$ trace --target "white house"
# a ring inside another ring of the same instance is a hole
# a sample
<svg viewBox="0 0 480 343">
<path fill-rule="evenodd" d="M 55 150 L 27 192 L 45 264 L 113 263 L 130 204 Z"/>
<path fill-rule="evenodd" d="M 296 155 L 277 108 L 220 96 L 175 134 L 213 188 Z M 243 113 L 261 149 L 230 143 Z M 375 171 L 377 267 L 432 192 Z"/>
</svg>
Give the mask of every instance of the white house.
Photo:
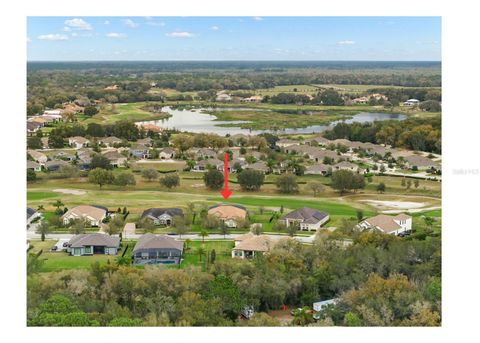
<svg viewBox="0 0 480 343">
<path fill-rule="evenodd" d="M 409 99 L 402 104 L 405 106 L 414 106 L 419 105 L 420 101 L 417 99 L 412 99 L 414 98 L 410 99 Z"/>
<path fill-rule="evenodd" d="M 80 149 L 88 146 L 89 142 L 89 140 L 83 137 L 79 136 L 74 136 L 76 137 L 69 137 L 68 140 L 70 146 L 75 148 L 76 149 Z"/>
<path fill-rule="evenodd" d="M 390 216 L 382 214 L 364 220 L 357 225 L 357 228 L 361 230 L 370 229 L 374 229 L 382 232 L 388 234 L 397 235 L 402 234 L 406 232 L 411 232 L 412 228 L 412 217 L 402 213 L 395 216 Z"/>
<path fill-rule="evenodd" d="M 62 217 L 63 222 L 66 226 L 72 221 L 77 219 L 84 220 L 92 226 L 98 227 L 107 216 L 107 210 L 104 208 L 94 206 L 86 205 L 82 205 L 73 208 L 67 211 Z"/>
<path fill-rule="evenodd" d="M 170 147 L 167 147 L 160 150 L 159 155 L 160 159 L 170 159 L 174 158 L 175 152 L 175 150 L 174 149 Z"/>
</svg>

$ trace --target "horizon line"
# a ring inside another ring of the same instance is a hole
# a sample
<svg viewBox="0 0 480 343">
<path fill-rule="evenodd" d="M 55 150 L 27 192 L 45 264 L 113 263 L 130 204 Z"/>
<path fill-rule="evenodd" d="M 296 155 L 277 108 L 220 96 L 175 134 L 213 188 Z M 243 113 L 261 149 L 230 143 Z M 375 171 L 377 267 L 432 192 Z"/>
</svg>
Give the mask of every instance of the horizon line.
<svg viewBox="0 0 480 343">
<path fill-rule="evenodd" d="M 227 59 L 223 60 L 195 60 L 190 60 L 27 60 L 27 63 L 32 62 L 442 62 L 442 60 L 257 60 L 253 59 L 237 60 L 231 60 Z"/>
</svg>

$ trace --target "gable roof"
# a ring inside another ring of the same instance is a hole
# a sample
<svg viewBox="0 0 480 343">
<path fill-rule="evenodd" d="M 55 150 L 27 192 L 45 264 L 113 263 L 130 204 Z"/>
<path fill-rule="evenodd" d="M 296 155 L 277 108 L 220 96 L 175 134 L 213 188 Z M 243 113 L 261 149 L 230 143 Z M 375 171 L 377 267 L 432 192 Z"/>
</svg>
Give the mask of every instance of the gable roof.
<svg viewBox="0 0 480 343">
<path fill-rule="evenodd" d="M 306 170 L 306 172 L 327 172 L 332 168 L 330 165 L 322 164 L 324 163 L 319 163 L 308 167 Z"/>
<path fill-rule="evenodd" d="M 81 218 L 87 217 L 87 216 L 96 220 L 102 220 L 105 216 L 107 212 L 105 208 L 100 208 L 100 206 L 81 205 L 73 208 L 67 211 L 62 217 L 63 218 L 72 215 L 76 217 Z"/>
<path fill-rule="evenodd" d="M 71 248 L 76 248 L 86 246 L 98 246 L 113 247 L 118 248 L 120 244 L 120 237 L 111 236 L 106 234 L 98 233 L 92 233 L 90 234 L 82 234 L 76 235 L 71 238 L 69 242 Z"/>
<path fill-rule="evenodd" d="M 144 210 L 141 217 L 143 218 L 149 216 L 157 218 L 164 214 L 167 214 L 173 217 L 174 216 L 183 216 L 183 211 L 179 208 L 150 208 L 145 210 Z"/>
<path fill-rule="evenodd" d="M 233 250 L 239 250 L 252 251 L 267 252 L 271 250 L 275 244 L 275 241 L 270 237 L 266 235 L 253 235 L 252 237 L 245 239 L 238 244 Z"/>
<path fill-rule="evenodd" d="M 327 213 L 316 210 L 311 208 L 305 207 L 293 211 L 282 217 L 283 220 L 288 219 L 302 220 L 307 223 L 313 224 L 317 223 L 329 215 Z"/>
<path fill-rule="evenodd" d="M 422 167 L 439 166 L 438 162 L 433 161 L 426 157 L 418 155 L 408 155 L 410 156 L 405 156 L 404 158 L 410 165 L 415 166 Z"/>
<path fill-rule="evenodd" d="M 166 235 L 156 235 L 149 233 L 141 236 L 138 240 L 134 248 L 133 249 L 133 253 L 139 250 L 148 249 L 175 249 L 183 251 L 183 242 L 175 239 Z"/>
<path fill-rule="evenodd" d="M 35 209 L 27 207 L 27 219 L 29 218 L 37 212 Z"/>
<path fill-rule="evenodd" d="M 68 140 L 72 142 L 81 143 L 79 144 L 84 144 L 88 142 L 89 142 L 89 140 L 83 137 L 79 136 L 75 136 L 73 137 L 69 137 Z"/>
<path fill-rule="evenodd" d="M 213 206 L 208 209 L 208 214 L 213 215 L 215 215 L 222 219 L 229 220 L 227 219 L 241 218 L 245 218 L 247 213 L 246 208 L 242 206 L 238 205 L 233 205 L 220 204 Z"/>
<path fill-rule="evenodd" d="M 395 221 L 410 219 L 413 218 L 405 214 L 400 214 L 396 216 L 392 216 L 381 214 L 367 219 L 362 221 L 381 230 L 387 233 L 400 229 L 402 226 Z"/>
</svg>

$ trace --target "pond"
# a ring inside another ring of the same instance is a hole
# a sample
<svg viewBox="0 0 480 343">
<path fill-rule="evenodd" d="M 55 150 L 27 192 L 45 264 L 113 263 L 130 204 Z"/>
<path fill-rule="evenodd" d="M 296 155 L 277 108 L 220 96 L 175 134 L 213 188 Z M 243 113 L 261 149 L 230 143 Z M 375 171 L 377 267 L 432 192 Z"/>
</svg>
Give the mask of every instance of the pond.
<svg viewBox="0 0 480 343">
<path fill-rule="evenodd" d="M 215 120 L 218 118 L 213 114 L 215 110 L 211 108 L 175 109 L 167 106 L 162 108 L 162 112 L 170 113 L 171 117 L 161 120 L 139 122 L 145 124 L 152 124 L 158 127 L 198 133 L 215 133 L 223 136 L 227 134 L 232 135 L 241 133 L 244 134 L 259 134 L 265 132 L 274 132 L 271 130 L 256 130 L 244 129 L 240 127 L 223 127 L 218 125 L 225 124 L 240 124 L 249 122 L 247 121 L 225 121 Z M 302 128 L 292 128 L 275 131 L 277 133 L 294 134 L 313 133 L 317 133 L 325 131 L 332 128 L 337 124 L 341 122 L 348 123 L 360 122 L 361 123 L 385 120 L 402 120 L 406 118 L 405 114 L 387 113 L 360 112 L 348 119 L 331 122 L 330 124 L 309 126 Z M 252 110 L 241 108 L 222 108 L 222 111 L 229 110 Z"/>
</svg>

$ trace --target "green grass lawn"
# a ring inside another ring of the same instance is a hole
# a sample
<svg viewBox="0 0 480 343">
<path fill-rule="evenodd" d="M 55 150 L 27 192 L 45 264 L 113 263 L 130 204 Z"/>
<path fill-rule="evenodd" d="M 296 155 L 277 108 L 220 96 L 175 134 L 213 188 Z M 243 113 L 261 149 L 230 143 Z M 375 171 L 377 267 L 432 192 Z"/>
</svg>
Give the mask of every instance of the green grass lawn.
<svg viewBox="0 0 480 343">
<path fill-rule="evenodd" d="M 210 256 L 212 250 L 214 249 L 216 253 L 216 261 L 226 260 L 231 258 L 231 250 L 234 246 L 234 241 L 191 241 L 187 249 L 184 253 L 184 259 L 182 262 L 180 267 L 182 268 L 193 265 L 198 266 L 204 267 L 206 262 L 205 260 L 205 256 L 200 257 L 198 253 L 198 249 L 202 247 L 206 255 Z"/>
<path fill-rule="evenodd" d="M 44 191 L 27 191 L 27 201 L 33 201 L 40 200 L 57 197 L 59 196 L 59 194 L 54 192 Z"/>
</svg>

